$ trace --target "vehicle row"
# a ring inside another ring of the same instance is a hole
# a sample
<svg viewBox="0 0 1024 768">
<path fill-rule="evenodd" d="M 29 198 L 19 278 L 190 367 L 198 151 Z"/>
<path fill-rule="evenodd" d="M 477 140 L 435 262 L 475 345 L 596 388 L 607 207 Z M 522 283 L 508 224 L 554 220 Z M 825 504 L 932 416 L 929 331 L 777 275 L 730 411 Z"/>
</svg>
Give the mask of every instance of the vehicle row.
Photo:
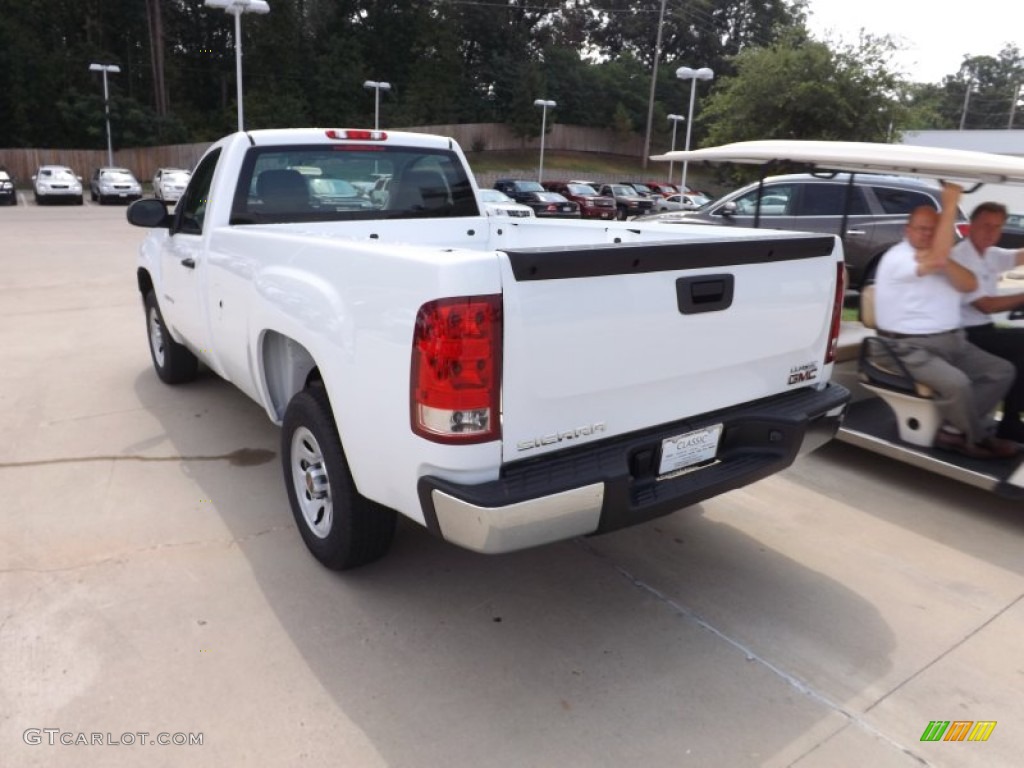
<svg viewBox="0 0 1024 768">
<path fill-rule="evenodd" d="M 67 165 L 47 164 L 39 167 L 31 177 L 33 197 L 37 205 L 42 205 L 59 202 L 77 205 L 83 205 L 85 185 L 82 177 Z M 129 202 L 142 198 L 143 186 L 128 168 L 106 166 L 95 169 L 88 182 L 90 199 L 102 205 L 113 202 Z M 190 171 L 176 168 L 159 168 L 153 176 L 152 186 L 154 196 L 167 202 L 176 202 L 182 195 L 190 177 Z M 14 205 L 18 203 L 15 179 L 4 169 L 0 169 L 0 203 Z"/>
<path fill-rule="evenodd" d="M 711 200 L 697 193 L 680 193 L 675 186 L 668 184 L 630 182 L 602 183 L 586 179 L 552 180 L 542 182 L 534 180 L 507 178 L 497 180 L 493 187 L 518 204 L 528 206 L 536 216 L 559 218 L 616 219 L 621 220 L 665 210 L 695 210 Z"/>
</svg>

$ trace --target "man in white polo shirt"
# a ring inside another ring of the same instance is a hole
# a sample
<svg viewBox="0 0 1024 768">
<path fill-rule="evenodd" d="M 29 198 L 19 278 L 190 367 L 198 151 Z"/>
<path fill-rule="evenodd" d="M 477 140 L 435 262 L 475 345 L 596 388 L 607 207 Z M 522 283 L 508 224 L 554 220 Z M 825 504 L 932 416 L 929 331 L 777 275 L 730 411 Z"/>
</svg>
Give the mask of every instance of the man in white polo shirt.
<svg viewBox="0 0 1024 768">
<path fill-rule="evenodd" d="M 972 211 L 969 236 L 953 248 L 951 258 L 974 273 L 979 284 L 975 291 L 962 295 L 961 313 L 968 340 L 975 345 L 1012 363 L 1017 368 L 1017 375 L 1003 403 L 1003 416 L 996 433 L 998 437 L 1024 444 L 1024 424 L 1021 419 L 1021 412 L 1024 408 L 1024 328 L 997 327 L 991 320 L 990 314 L 1024 308 L 1024 293 L 1000 295 L 997 287 L 1001 274 L 1024 264 L 1024 248 L 1018 250 L 996 247 L 1007 218 L 1007 207 L 995 202 L 983 202 Z"/>
<path fill-rule="evenodd" d="M 883 255 L 876 274 L 876 314 L 879 336 L 891 339 L 893 350 L 916 380 L 934 389 L 936 404 L 953 431 L 939 430 L 935 446 L 980 459 L 1006 458 L 1017 454 L 1016 444 L 989 434 L 989 416 L 1008 390 L 1017 372 L 1012 364 L 969 343 L 960 318 L 961 294 L 977 290 L 978 282 L 973 273 L 949 258 L 954 241 L 954 225 L 961 188 L 953 183 L 942 186 L 941 214 L 930 207 L 920 207 L 911 212 L 903 239 Z"/>
</svg>

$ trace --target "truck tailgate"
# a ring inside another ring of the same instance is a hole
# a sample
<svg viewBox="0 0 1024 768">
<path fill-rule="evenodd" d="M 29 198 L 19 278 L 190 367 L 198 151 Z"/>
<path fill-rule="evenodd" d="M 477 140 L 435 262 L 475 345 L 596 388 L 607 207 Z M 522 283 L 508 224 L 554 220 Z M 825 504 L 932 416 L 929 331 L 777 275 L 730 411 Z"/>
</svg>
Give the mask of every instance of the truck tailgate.
<svg viewBox="0 0 1024 768">
<path fill-rule="evenodd" d="M 759 238 L 642 243 L 587 247 L 506 250 L 503 279 L 504 308 L 503 451 L 507 462 L 691 417 L 825 381 L 831 368 L 824 363 L 841 254 L 834 237 L 774 232 Z"/>
</svg>

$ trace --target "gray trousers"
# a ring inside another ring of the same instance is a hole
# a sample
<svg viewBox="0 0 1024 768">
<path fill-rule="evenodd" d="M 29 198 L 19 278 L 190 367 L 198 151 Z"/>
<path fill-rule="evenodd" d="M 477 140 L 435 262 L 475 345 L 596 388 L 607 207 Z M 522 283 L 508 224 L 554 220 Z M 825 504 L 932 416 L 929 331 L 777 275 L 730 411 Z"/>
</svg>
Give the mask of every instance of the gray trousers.
<svg viewBox="0 0 1024 768">
<path fill-rule="evenodd" d="M 969 343 L 963 330 L 950 333 L 906 339 L 888 339 L 895 353 L 902 361 L 916 380 L 929 386 L 936 392 L 935 401 L 942 416 L 951 424 L 965 433 L 969 442 L 976 443 L 988 436 L 991 414 L 1007 393 L 1016 375 L 1016 368 L 1012 364 Z"/>
</svg>

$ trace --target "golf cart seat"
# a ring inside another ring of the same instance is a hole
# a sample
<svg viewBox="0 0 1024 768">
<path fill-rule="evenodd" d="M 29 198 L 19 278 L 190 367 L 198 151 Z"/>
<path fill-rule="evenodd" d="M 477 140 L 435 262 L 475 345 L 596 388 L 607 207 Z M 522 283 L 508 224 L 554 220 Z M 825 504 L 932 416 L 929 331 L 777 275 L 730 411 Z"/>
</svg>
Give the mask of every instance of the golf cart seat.
<svg viewBox="0 0 1024 768">
<path fill-rule="evenodd" d="M 910 444 L 925 447 L 931 447 L 943 420 L 934 399 L 934 391 L 927 385 L 915 380 L 901 360 L 894 352 L 891 343 L 888 339 L 875 335 L 867 337 L 862 341 L 858 361 L 858 376 L 862 386 L 883 400 L 893 412 L 896 419 L 900 439 Z M 874 308 L 875 285 L 866 285 L 861 292 L 861 321 L 868 328 L 877 329 Z"/>
</svg>

